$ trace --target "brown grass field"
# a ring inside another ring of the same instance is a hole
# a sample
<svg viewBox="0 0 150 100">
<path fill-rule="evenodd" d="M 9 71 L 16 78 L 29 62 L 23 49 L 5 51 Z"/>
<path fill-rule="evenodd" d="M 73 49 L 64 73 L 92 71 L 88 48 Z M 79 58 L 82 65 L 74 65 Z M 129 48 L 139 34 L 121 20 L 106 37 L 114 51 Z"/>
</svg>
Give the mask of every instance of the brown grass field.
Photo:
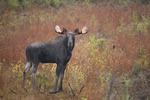
<svg viewBox="0 0 150 100">
<path fill-rule="evenodd" d="M 7 9 L 1 13 L 0 18 L 0 81 L 0 100 L 77 100 L 146 100 L 150 100 L 150 6 L 145 4 L 140 4 L 132 3 L 127 6 L 110 3 L 99 4 L 91 4 L 65 5 L 58 9 L 51 7 L 46 8 L 42 7 L 32 6 L 22 11 L 13 12 Z M 76 36 L 76 42 L 72 57 L 67 66 L 64 79 L 63 87 L 64 87 L 63 91 L 55 94 L 48 94 L 48 92 L 52 90 L 54 85 L 56 64 L 40 64 L 37 73 L 36 82 L 36 86 L 38 89 L 36 93 L 33 92 L 31 81 L 31 77 L 29 74 L 25 83 L 26 91 L 21 87 L 23 71 L 25 67 L 25 50 L 28 45 L 34 42 L 40 42 L 53 40 L 60 35 L 54 32 L 55 25 L 59 25 L 62 29 L 64 27 L 73 32 L 78 27 L 80 31 L 83 26 L 87 26 L 89 30 L 89 33 L 85 35 L 80 35 Z M 70 83 L 76 96 L 73 96 L 67 83 Z"/>
</svg>

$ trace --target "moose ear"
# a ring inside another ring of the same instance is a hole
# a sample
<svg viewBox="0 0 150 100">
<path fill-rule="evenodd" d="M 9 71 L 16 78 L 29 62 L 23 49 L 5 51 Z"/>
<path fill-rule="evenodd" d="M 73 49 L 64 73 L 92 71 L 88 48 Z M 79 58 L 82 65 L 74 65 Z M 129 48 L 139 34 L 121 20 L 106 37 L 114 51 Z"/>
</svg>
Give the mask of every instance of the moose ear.
<svg viewBox="0 0 150 100">
<path fill-rule="evenodd" d="M 68 32 L 66 28 L 63 28 L 62 34 L 67 34 L 67 32 Z"/>
<path fill-rule="evenodd" d="M 79 30 L 77 29 L 75 29 L 74 32 L 75 34 L 79 34 Z"/>
</svg>

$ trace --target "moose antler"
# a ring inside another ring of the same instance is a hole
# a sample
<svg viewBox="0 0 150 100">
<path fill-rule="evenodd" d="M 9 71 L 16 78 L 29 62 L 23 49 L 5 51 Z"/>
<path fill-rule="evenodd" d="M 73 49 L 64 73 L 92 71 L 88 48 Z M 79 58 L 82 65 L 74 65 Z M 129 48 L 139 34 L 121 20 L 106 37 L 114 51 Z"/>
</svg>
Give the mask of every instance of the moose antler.
<svg viewBox="0 0 150 100">
<path fill-rule="evenodd" d="M 88 30 L 86 26 L 85 25 L 82 29 L 81 34 L 85 34 L 88 33 Z"/>
<path fill-rule="evenodd" d="M 60 34 L 68 33 L 67 32 L 67 31 L 64 27 L 62 32 L 60 28 L 57 24 L 55 27 L 55 31 Z"/>
<path fill-rule="evenodd" d="M 57 25 L 55 26 L 55 30 L 57 33 L 61 33 L 62 32 L 59 26 Z"/>
<path fill-rule="evenodd" d="M 75 32 L 75 35 L 84 34 L 88 33 L 88 30 L 86 26 L 84 26 L 81 31 L 80 33 L 78 29 L 77 29 L 73 32 Z"/>
</svg>

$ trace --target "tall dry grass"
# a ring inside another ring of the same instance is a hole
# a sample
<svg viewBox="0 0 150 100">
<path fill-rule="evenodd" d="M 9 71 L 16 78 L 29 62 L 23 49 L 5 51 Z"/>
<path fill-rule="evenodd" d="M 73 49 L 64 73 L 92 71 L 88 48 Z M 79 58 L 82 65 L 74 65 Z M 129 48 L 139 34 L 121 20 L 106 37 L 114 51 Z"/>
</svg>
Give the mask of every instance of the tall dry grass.
<svg viewBox="0 0 150 100">
<path fill-rule="evenodd" d="M 149 44 L 150 38 L 149 31 L 150 33 L 149 25 L 147 28 L 147 33 L 145 36 L 143 32 L 139 32 L 130 30 L 130 26 L 132 29 L 133 16 L 136 12 L 139 21 L 142 21 L 140 16 L 145 16 L 149 17 L 149 8 L 144 5 L 131 4 L 127 7 L 112 4 L 104 5 L 101 4 L 97 5 L 90 5 L 92 6 L 78 5 L 66 6 L 59 9 L 49 8 L 43 8 L 33 7 L 33 9 L 28 9 L 24 11 L 19 13 L 15 13 L 16 18 L 13 19 L 20 21 L 21 25 L 16 23 L 16 27 L 12 30 L 8 30 L 12 33 L 6 37 L 1 41 L 0 46 L 0 59 L 1 65 L 0 85 L 1 89 L 0 91 L 0 95 L 2 99 L 23 99 L 28 100 L 29 98 L 34 100 L 39 99 L 68 99 L 99 100 L 106 99 L 108 94 L 108 89 L 109 83 L 112 77 L 118 78 L 122 76 L 131 71 L 136 59 L 138 62 L 137 52 L 140 47 L 144 47 L 144 49 L 150 52 L 150 48 Z M 31 43 L 36 42 L 49 41 L 54 39 L 59 35 L 54 32 L 55 25 L 60 25 L 61 28 L 66 27 L 69 31 L 73 31 L 77 28 L 81 29 L 85 24 L 89 29 L 89 34 L 81 36 L 76 36 L 76 42 L 72 57 L 68 65 L 65 73 L 64 86 L 64 92 L 53 95 L 46 95 L 47 92 L 52 89 L 54 81 L 55 75 L 55 71 L 56 65 L 50 64 L 40 64 L 37 74 L 42 78 L 37 77 L 37 86 L 42 86 L 38 88 L 41 93 L 38 93 L 33 95 L 31 81 L 29 75 L 26 81 L 27 92 L 21 88 L 22 76 L 22 72 L 25 66 L 25 48 Z M 77 96 L 72 98 L 72 95 L 68 86 L 68 82 L 71 84 Z M 104 43 L 98 44 L 97 46 L 98 41 L 103 41 L 100 39 L 105 39 Z M 85 85 L 83 91 L 79 94 L 80 88 Z M 149 56 L 145 59 L 150 63 Z M 126 24 L 121 28 L 121 22 Z M 132 32 L 136 33 L 133 37 Z M 119 100 L 118 98 L 115 100 Z"/>
</svg>

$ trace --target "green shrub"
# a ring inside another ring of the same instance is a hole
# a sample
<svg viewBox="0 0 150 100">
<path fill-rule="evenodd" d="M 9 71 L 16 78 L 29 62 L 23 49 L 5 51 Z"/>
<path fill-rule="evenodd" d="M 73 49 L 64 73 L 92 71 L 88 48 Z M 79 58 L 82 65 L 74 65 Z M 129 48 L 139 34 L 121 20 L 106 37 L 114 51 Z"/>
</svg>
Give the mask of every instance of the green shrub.
<svg viewBox="0 0 150 100">
<path fill-rule="evenodd" d="M 138 60 L 135 62 L 139 65 L 141 66 L 139 67 L 147 67 L 149 63 L 147 60 L 147 59 L 149 55 L 147 50 L 142 47 L 141 47 L 137 50 L 137 54 Z"/>
<path fill-rule="evenodd" d="M 122 20 L 120 20 L 120 24 L 117 28 L 117 31 L 121 33 L 121 32 L 125 32 L 128 28 L 126 23 Z"/>
<path fill-rule="evenodd" d="M 148 0 L 135 0 L 136 4 L 137 3 L 147 4 L 150 3 L 150 1 Z"/>
<path fill-rule="evenodd" d="M 92 52 L 91 52 L 94 57 L 94 55 L 93 54 L 95 50 L 98 51 L 95 49 L 99 49 L 96 47 L 98 47 L 103 44 L 104 44 L 105 41 L 106 43 L 106 39 L 104 38 L 95 39 L 95 36 L 90 36 L 90 40 L 91 44 L 90 45 L 90 49 L 92 49 Z"/>
<path fill-rule="evenodd" d="M 19 4 L 18 0 L 4 0 L 5 4 L 8 4 L 6 5 L 12 7 L 12 9 L 17 9 L 15 8 L 19 7 Z"/>
<path fill-rule="evenodd" d="M 34 0 L 18 0 L 20 5 L 23 9 L 26 7 L 27 7 L 33 3 L 34 3 Z"/>
<path fill-rule="evenodd" d="M 90 36 L 90 38 L 91 46 L 95 48 L 96 47 L 100 45 L 105 44 L 103 43 L 107 41 L 105 40 L 107 39 L 103 38 L 96 39 L 95 36 Z"/>
<path fill-rule="evenodd" d="M 95 3 L 95 4 L 99 2 L 101 0 L 90 0 L 91 3 Z"/>
<path fill-rule="evenodd" d="M 110 2 L 120 4 L 128 4 L 132 1 L 130 0 L 110 0 Z"/>
<path fill-rule="evenodd" d="M 49 82 L 45 80 L 47 79 L 47 78 L 45 73 L 43 72 L 42 71 L 38 80 L 39 87 L 38 85 L 39 89 L 40 87 L 40 92 L 44 92 L 45 90 L 45 88 L 47 84 L 45 84 Z"/>
<path fill-rule="evenodd" d="M 97 19 L 93 14 L 90 20 L 90 23 L 93 28 L 93 30 L 96 30 L 98 25 L 99 25 L 99 21 Z"/>
<path fill-rule="evenodd" d="M 91 52 L 90 53 L 90 54 L 92 58 L 90 60 L 95 62 L 95 65 L 97 65 L 101 67 L 102 68 L 103 68 L 105 63 L 103 62 L 105 62 L 105 58 L 104 55 L 105 49 L 104 52 L 100 52 L 100 50 L 99 50 L 102 45 L 103 44 L 107 41 L 105 40 L 107 39 L 103 38 L 96 39 L 95 36 L 90 36 L 90 44 L 89 48 Z"/>
<path fill-rule="evenodd" d="M 62 0 L 65 2 L 63 3 L 72 4 L 77 4 L 78 2 L 78 0 Z"/>
<path fill-rule="evenodd" d="M 137 14 L 133 14 L 133 20 L 132 18 L 133 22 L 131 24 L 133 27 L 133 31 L 138 32 L 144 33 L 146 35 L 148 31 L 149 30 L 147 30 L 150 25 L 150 17 L 140 16 L 142 17 L 141 21 L 138 15 Z"/>
<path fill-rule="evenodd" d="M 117 27 L 117 31 L 121 33 L 121 32 L 125 32 L 129 33 L 130 31 L 130 35 L 134 36 L 136 34 L 140 32 L 141 33 L 144 35 L 147 35 L 148 31 L 148 27 L 150 26 L 150 17 L 142 16 L 141 15 L 141 19 L 136 13 L 134 13 L 132 18 L 132 22 L 129 24 L 125 23 L 124 21 L 120 20 L 120 26 Z"/>
<path fill-rule="evenodd" d="M 80 68 L 81 68 L 81 67 L 77 65 L 70 65 L 69 68 L 68 70 L 67 68 L 68 72 L 72 72 L 70 73 L 69 74 L 69 81 L 72 82 L 73 82 L 76 87 L 79 87 L 79 85 L 83 84 L 85 80 L 85 72 L 84 74 Z"/>
</svg>

